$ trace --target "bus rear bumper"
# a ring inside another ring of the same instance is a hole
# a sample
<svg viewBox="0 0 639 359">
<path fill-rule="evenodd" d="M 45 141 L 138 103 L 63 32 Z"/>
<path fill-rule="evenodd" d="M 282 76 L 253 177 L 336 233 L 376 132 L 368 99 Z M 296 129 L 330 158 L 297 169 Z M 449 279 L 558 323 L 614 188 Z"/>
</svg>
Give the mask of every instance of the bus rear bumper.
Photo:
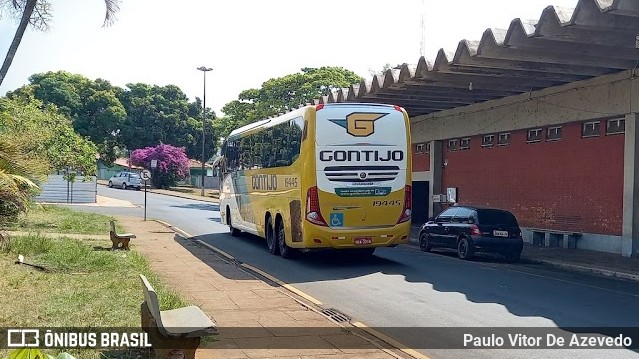
<svg viewBox="0 0 639 359">
<path fill-rule="evenodd" d="M 387 247 L 408 243 L 410 234 L 410 221 L 408 221 L 391 227 L 364 229 L 338 229 L 313 225 L 308 225 L 304 233 L 302 242 L 296 242 L 292 243 L 292 247 L 301 248 L 332 248 L 336 249 L 353 248 Z"/>
</svg>

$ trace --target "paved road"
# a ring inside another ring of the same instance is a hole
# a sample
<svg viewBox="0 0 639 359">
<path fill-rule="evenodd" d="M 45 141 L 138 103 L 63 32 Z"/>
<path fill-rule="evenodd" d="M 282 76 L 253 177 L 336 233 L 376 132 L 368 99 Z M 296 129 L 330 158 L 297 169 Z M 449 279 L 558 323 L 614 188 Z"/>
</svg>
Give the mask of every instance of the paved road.
<svg viewBox="0 0 639 359">
<path fill-rule="evenodd" d="M 585 274 L 567 272 L 538 265 L 508 264 L 489 259 L 467 262 L 445 253 L 424 253 L 407 246 L 378 250 L 373 258 L 358 261 L 324 252 L 309 254 L 297 260 L 287 260 L 267 254 L 263 240 L 249 235 L 235 238 L 228 235 L 226 226 L 221 225 L 217 204 L 208 203 L 148 193 L 148 217 L 164 220 L 221 249 L 242 261 L 255 266 L 289 283 L 322 301 L 325 308 L 332 308 L 411 345 L 427 340 L 450 347 L 451 340 L 460 341 L 467 329 L 427 331 L 418 327 L 548 327 L 559 328 L 582 327 L 636 327 L 639 322 L 639 283 L 596 277 Z M 555 358 L 622 358 L 639 357 L 638 352 L 626 350 L 541 350 L 433 349 L 429 347 L 418 351 L 432 358 L 520 358 L 534 357 Z M 128 200 L 139 205 L 143 204 L 144 192 L 124 191 L 99 186 L 99 195 Z M 84 210 L 142 216 L 142 208 L 112 208 L 80 207 Z M 505 336 L 516 331 L 510 329 L 492 329 L 496 334 Z"/>
</svg>

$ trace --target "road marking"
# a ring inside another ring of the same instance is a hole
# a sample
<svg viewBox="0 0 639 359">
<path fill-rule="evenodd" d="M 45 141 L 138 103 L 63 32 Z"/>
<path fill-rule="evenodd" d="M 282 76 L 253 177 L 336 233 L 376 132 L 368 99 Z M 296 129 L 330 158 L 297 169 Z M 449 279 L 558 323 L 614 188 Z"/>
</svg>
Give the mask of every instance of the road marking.
<svg viewBox="0 0 639 359">
<path fill-rule="evenodd" d="M 259 274 L 265 277 L 292 292 L 309 301 L 318 306 L 322 306 L 323 303 L 315 298 L 296 288 L 291 285 L 284 282 L 261 270 L 260 269 L 245 263 L 242 263 L 241 266 L 246 268 Z"/>
<path fill-rule="evenodd" d="M 361 322 L 354 322 L 353 325 L 384 341 L 390 344 L 408 355 L 418 359 L 430 359 L 429 357 L 420 353 L 415 350 L 411 349 L 405 349 L 407 346 L 398 341 L 390 337 L 389 336 L 369 327 Z"/>
<path fill-rule="evenodd" d="M 201 240 L 195 240 L 199 243 L 216 252 L 225 257 L 229 260 L 234 262 L 236 261 L 235 257 Z"/>
<path fill-rule="evenodd" d="M 169 228 L 173 228 L 172 227 L 169 223 L 156 219 L 153 220 Z"/>
</svg>

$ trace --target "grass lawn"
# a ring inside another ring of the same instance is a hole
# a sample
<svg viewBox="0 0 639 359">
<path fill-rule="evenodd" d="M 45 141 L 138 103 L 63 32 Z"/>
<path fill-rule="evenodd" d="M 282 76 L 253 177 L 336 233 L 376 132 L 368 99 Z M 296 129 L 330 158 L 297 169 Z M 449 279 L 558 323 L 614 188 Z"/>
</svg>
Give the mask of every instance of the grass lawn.
<svg viewBox="0 0 639 359">
<path fill-rule="evenodd" d="M 52 205 L 37 205 L 30 209 L 29 213 L 20 217 L 17 222 L 9 225 L 7 229 L 13 231 L 20 231 L 37 233 L 38 232 L 63 233 L 108 235 L 110 228 L 109 220 L 113 219 L 112 217 L 98 214 L 75 211 L 67 207 Z M 122 232 L 122 228 L 116 223 L 117 232 Z"/>
<path fill-rule="evenodd" d="M 0 327 L 125 327 L 140 328 L 140 305 L 144 299 L 138 274 L 145 274 L 159 294 L 161 310 L 177 308 L 186 305 L 177 294 L 164 287 L 150 268 L 147 260 L 135 251 L 107 251 L 111 244 L 109 240 L 79 240 L 66 237 L 51 239 L 34 234 L 22 237 L 13 237 L 0 243 Z M 73 220 L 66 209 L 48 209 L 46 213 L 32 212 L 24 222 L 29 226 L 39 226 L 53 232 L 80 230 L 84 233 L 95 231 L 91 226 L 83 225 L 81 219 Z M 68 351 L 77 358 L 143 358 L 149 356 L 149 351 L 83 349 Z M 69 212 L 74 215 L 94 223 L 103 222 L 108 223 L 108 217 Z M 35 264 L 47 268 L 51 272 L 44 272 L 30 266 L 13 264 L 19 254 L 25 255 L 25 263 Z M 8 350 L 0 348 L 0 358 L 8 357 Z M 55 356 L 60 350 L 44 351 Z"/>
</svg>

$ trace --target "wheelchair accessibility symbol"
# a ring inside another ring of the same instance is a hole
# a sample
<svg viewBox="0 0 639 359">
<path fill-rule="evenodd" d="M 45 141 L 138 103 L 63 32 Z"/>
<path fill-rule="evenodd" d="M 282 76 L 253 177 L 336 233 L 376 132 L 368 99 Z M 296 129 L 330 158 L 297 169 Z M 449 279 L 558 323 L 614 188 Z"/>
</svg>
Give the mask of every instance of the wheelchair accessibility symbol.
<svg viewBox="0 0 639 359">
<path fill-rule="evenodd" d="M 330 226 L 333 227 L 342 227 L 343 225 L 343 213 L 330 213 Z"/>
</svg>

